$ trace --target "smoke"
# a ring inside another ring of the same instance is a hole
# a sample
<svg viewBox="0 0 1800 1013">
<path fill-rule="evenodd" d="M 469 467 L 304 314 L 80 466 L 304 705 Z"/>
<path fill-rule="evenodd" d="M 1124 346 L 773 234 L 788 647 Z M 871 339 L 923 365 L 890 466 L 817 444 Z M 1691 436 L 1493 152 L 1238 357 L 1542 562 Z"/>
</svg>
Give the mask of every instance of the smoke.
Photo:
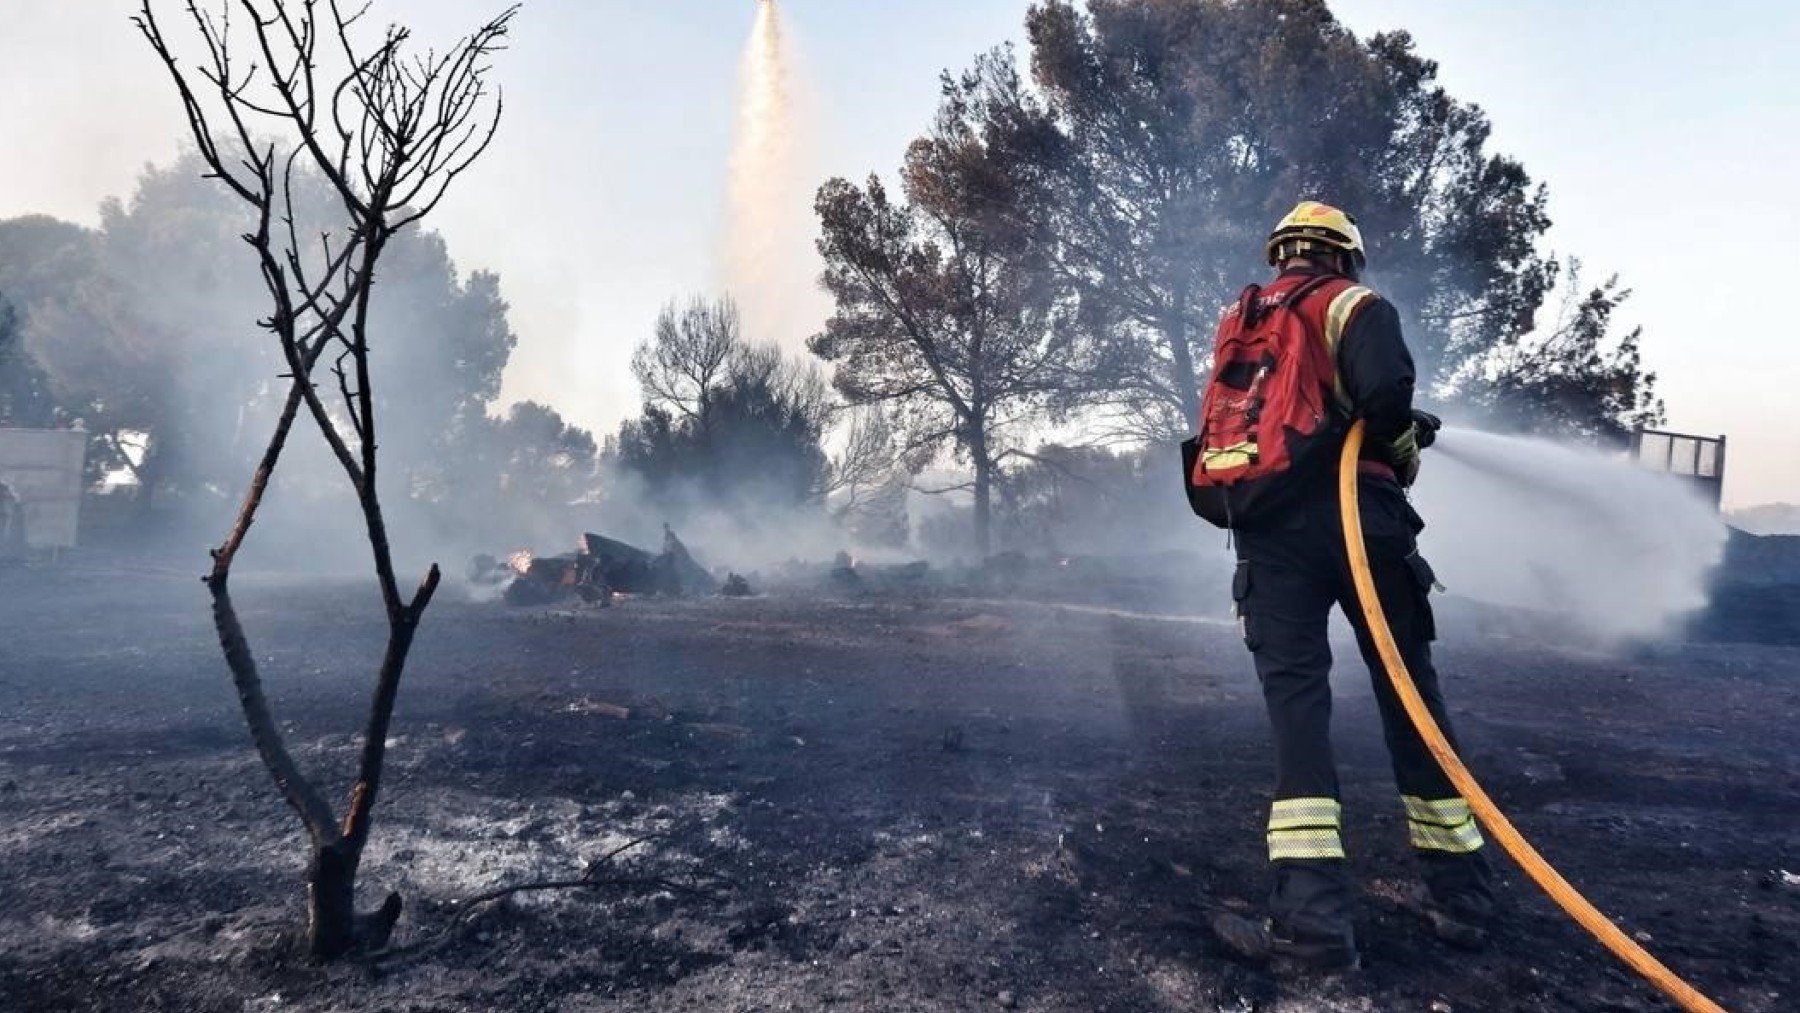
<svg viewBox="0 0 1800 1013">
<path fill-rule="evenodd" d="M 1707 605 L 1709 576 L 1721 559 L 1728 532 L 1713 506 L 1680 482 L 1640 468 L 1623 457 L 1538 439 L 1449 427 L 1430 452 L 1415 497 L 1430 526 L 1421 539 L 1422 549 L 1452 593 L 1492 604 L 1529 609 L 1552 616 L 1558 624 L 1608 644 L 1657 639 L 1677 633 L 1682 618 Z"/>
<path fill-rule="evenodd" d="M 1708 605 L 1711 574 L 1722 561 L 1728 530 L 1712 504 L 1680 480 L 1640 468 L 1620 454 L 1538 438 L 1502 435 L 1452 426 L 1429 452 L 1413 500 L 1428 524 L 1420 546 L 1450 593 L 1444 619 L 1486 617 L 1498 621 L 1497 629 L 1517 629 L 1516 619 L 1545 639 L 1611 648 L 1680 635 L 1685 618 Z M 1040 451 L 1054 466 L 1014 471 L 1011 503 L 996 527 L 1002 549 L 1137 560 L 1137 577 L 1148 579 L 1173 566 L 1191 570 L 1191 580 L 1162 580 L 1167 595 L 1157 610 L 1225 608 L 1231 560 L 1224 534 L 1195 520 L 1177 489 L 1175 448 L 1161 447 L 1126 455 Z"/>
<path fill-rule="evenodd" d="M 809 246 L 812 222 L 802 120 L 792 44 L 776 0 L 759 0 L 755 25 L 742 61 L 738 121 L 730 165 L 729 216 L 725 255 L 726 283 L 742 308 L 749 337 L 758 342 L 772 341 L 795 351 L 823 317 L 813 282 L 817 261 Z"/>
</svg>

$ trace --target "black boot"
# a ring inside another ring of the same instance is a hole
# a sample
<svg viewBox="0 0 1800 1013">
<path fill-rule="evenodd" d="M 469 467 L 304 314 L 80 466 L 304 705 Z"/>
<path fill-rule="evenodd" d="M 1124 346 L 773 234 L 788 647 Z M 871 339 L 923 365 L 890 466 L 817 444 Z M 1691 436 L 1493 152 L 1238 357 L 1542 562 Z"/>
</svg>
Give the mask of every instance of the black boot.
<svg viewBox="0 0 1800 1013">
<path fill-rule="evenodd" d="M 1351 922 L 1347 873 L 1343 860 L 1289 860 L 1274 863 L 1275 882 L 1269 901 L 1270 918 L 1258 919 L 1227 913 L 1212 918 L 1213 931 L 1227 947 L 1250 960 L 1315 972 L 1353 970 L 1359 963 Z"/>
<path fill-rule="evenodd" d="M 1327 973 L 1354 970 L 1360 963 L 1352 931 L 1347 928 L 1323 933 L 1276 924 L 1272 919 L 1259 919 L 1228 912 L 1214 914 L 1210 923 L 1215 934 L 1224 945 L 1242 958 L 1257 963 L 1270 965 L 1275 970 L 1302 973 Z"/>
<path fill-rule="evenodd" d="M 1496 909 L 1492 871 L 1483 850 L 1461 855 L 1420 852 L 1428 895 L 1425 912 L 1438 938 L 1460 949 L 1478 951 L 1485 948 L 1495 921 Z"/>
</svg>

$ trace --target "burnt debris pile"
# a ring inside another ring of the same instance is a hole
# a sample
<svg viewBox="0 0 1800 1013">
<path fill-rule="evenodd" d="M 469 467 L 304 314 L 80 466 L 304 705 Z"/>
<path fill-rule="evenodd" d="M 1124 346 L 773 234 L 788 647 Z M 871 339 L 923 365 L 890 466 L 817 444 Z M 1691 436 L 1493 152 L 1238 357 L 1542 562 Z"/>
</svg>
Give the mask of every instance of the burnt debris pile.
<svg viewBox="0 0 1800 1013">
<path fill-rule="evenodd" d="M 655 554 L 625 542 L 594 533 L 583 534 L 579 552 L 543 558 L 528 551 L 515 552 L 505 562 L 488 555 L 476 556 L 469 569 L 470 582 L 479 586 L 505 585 L 503 599 L 512 606 L 531 607 L 577 601 L 606 606 L 618 596 L 653 595 L 678 598 L 711 595 L 721 586 L 669 526 L 665 525 L 662 550 Z"/>
<path fill-rule="evenodd" d="M 728 543 L 703 547 L 704 564 L 666 524 L 661 549 L 655 552 L 591 531 L 580 538 L 578 552 L 546 556 L 523 550 L 506 557 L 478 556 L 470 564 L 468 581 L 515 607 L 540 607 L 582 603 L 604 607 L 632 597 L 692 599 L 707 597 L 746 598 L 766 593 L 851 597 L 1001 598 L 1124 608 L 1154 613 L 1207 614 L 1219 611 L 1217 587 L 1230 578 L 1226 557 L 1205 553 L 1116 556 L 1030 555 L 1008 551 L 975 562 L 955 561 L 939 566 L 922 559 L 865 559 L 841 550 L 828 560 L 809 561 L 793 558 L 756 570 L 743 569 Z"/>
</svg>

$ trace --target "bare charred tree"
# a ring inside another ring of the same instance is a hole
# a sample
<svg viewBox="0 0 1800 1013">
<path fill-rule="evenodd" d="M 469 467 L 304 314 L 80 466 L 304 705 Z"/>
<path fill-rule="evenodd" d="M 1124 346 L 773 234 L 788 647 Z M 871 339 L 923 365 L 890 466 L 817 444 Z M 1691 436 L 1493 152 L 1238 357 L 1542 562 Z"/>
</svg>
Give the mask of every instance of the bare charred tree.
<svg viewBox="0 0 1800 1013">
<path fill-rule="evenodd" d="M 865 498 L 892 484 L 904 474 L 898 446 L 898 437 L 891 419 L 879 406 L 853 407 L 840 410 L 840 448 L 830 461 L 823 496 L 833 500 L 832 514 L 840 519 L 853 515 L 863 507 Z"/>
<path fill-rule="evenodd" d="M 765 420 L 785 417 L 804 421 L 800 429 L 813 431 L 812 443 L 832 432 L 840 450 L 820 469 L 807 469 L 816 479 L 810 492 L 819 500 L 839 499 L 834 514 L 854 509 L 859 496 L 890 479 L 898 467 L 894 428 L 881 409 L 833 403 L 830 389 L 815 364 L 784 355 L 778 346 L 752 343 L 744 338 L 739 306 L 729 296 L 716 299 L 696 297 L 683 304 L 671 302 L 660 311 L 653 337 L 638 344 L 630 361 L 646 406 L 647 418 L 627 424 L 624 442 L 657 426 L 652 416 L 666 417 L 668 426 L 711 436 L 719 409 L 747 390 L 766 392 L 768 402 L 758 414 Z"/>
<path fill-rule="evenodd" d="M 445 52 L 413 53 L 406 29 L 394 26 L 365 42 L 366 6 L 348 11 L 335 0 L 188 0 L 175 6 L 189 34 L 187 46 L 170 41 L 153 0 L 143 0 L 135 22 L 170 74 L 208 174 L 245 204 L 252 223 L 246 235 L 270 299 L 270 314 L 258 324 L 278 341 L 292 384 L 233 524 L 204 579 L 212 598 L 216 629 L 256 748 L 279 790 L 309 832 L 308 941 L 313 957 L 326 960 L 384 945 L 401 910 L 400 898 L 391 893 L 377 912 L 359 915 L 354 906 L 356 879 L 378 796 L 391 717 L 409 650 L 441 576 L 434 564 L 411 595 L 403 594 L 395 571 L 378 486 L 376 395 L 370 368 L 370 315 L 378 266 L 394 235 L 430 214 L 455 180 L 485 151 L 499 122 L 500 100 L 488 80 L 492 56 L 502 48 L 516 7 L 505 11 Z M 296 764 L 270 709 L 251 647 L 228 590 L 233 560 L 246 539 L 295 423 L 303 409 L 323 437 L 357 496 L 389 626 L 353 786 L 340 814 Z M 299 221 L 294 184 L 302 171 L 323 174 L 338 199 L 330 221 Z M 313 382 L 320 362 L 329 361 L 329 384 Z"/>
<path fill-rule="evenodd" d="M 707 408 L 717 389 L 728 381 L 734 363 L 745 351 L 738 308 L 730 297 L 712 301 L 697 297 L 680 307 L 671 302 L 659 314 L 653 339 L 644 341 L 634 351 L 631 368 L 643 391 L 645 403 L 704 426 L 707 420 Z"/>
</svg>

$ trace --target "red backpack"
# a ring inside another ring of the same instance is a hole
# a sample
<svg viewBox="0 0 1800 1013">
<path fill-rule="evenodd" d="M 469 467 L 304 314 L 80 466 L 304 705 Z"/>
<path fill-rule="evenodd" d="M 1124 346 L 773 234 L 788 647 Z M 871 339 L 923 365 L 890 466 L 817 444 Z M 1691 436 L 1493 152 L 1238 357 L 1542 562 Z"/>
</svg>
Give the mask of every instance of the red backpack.
<svg viewBox="0 0 1800 1013">
<path fill-rule="evenodd" d="M 1182 444 L 1188 498 L 1195 513 L 1221 528 L 1253 527 L 1281 507 L 1293 494 L 1307 486 L 1302 478 L 1319 475 L 1320 460 L 1336 453 L 1348 415 L 1336 393 L 1338 370 L 1325 334 L 1326 307 L 1355 282 L 1338 275 L 1295 275 L 1278 279 L 1265 289 L 1253 284 L 1223 313 L 1217 333 L 1212 371 L 1203 396 L 1198 436 Z"/>
</svg>

